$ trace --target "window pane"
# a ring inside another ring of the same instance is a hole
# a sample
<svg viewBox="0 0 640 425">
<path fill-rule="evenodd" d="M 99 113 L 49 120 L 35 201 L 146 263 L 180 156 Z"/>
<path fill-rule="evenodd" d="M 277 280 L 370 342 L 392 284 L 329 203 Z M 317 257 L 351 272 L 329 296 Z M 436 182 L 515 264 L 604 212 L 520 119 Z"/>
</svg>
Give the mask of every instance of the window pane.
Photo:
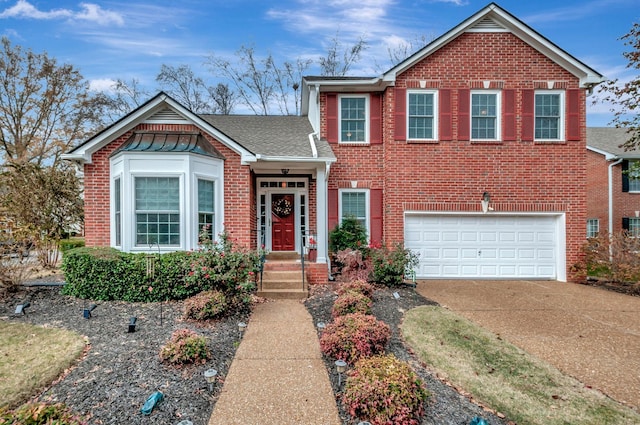
<svg viewBox="0 0 640 425">
<path fill-rule="evenodd" d="M 587 237 L 590 238 L 597 237 L 599 232 L 599 220 L 597 219 L 588 219 L 587 224 Z"/>
<path fill-rule="evenodd" d="M 120 177 L 114 181 L 114 202 L 115 218 L 114 222 L 115 230 L 115 246 L 121 246 L 121 192 L 121 182 Z"/>
<path fill-rule="evenodd" d="M 214 216 L 214 182 L 209 180 L 198 179 L 198 234 L 201 235 L 201 233 L 206 226 L 207 237 L 209 241 L 213 241 L 213 235 L 215 234 L 213 222 Z"/>
<path fill-rule="evenodd" d="M 342 218 L 351 216 L 354 217 L 366 227 L 366 192 L 342 192 Z"/>
<path fill-rule="evenodd" d="M 409 121 L 408 130 L 409 132 L 408 139 L 433 139 L 434 135 L 433 129 L 434 121 L 434 95 L 431 93 L 409 93 L 409 103 L 408 110 Z"/>
<path fill-rule="evenodd" d="M 366 105 L 365 98 L 361 97 L 354 98 L 346 97 L 341 97 L 341 141 L 365 142 Z"/>
<path fill-rule="evenodd" d="M 639 237 L 640 235 L 640 218 L 629 218 L 629 234 L 634 237 Z"/>
<path fill-rule="evenodd" d="M 473 93 L 471 100 L 471 113 L 472 117 L 471 126 L 471 139 L 497 139 L 497 94 L 493 93 Z"/>
<path fill-rule="evenodd" d="M 560 125 L 560 94 L 535 94 L 535 139 L 559 139 Z"/>
<path fill-rule="evenodd" d="M 180 241 L 179 190 L 179 179 L 167 177 L 136 177 L 135 182 L 136 238 L 136 245 L 150 245 L 154 244 L 165 245 L 179 245 Z"/>
</svg>

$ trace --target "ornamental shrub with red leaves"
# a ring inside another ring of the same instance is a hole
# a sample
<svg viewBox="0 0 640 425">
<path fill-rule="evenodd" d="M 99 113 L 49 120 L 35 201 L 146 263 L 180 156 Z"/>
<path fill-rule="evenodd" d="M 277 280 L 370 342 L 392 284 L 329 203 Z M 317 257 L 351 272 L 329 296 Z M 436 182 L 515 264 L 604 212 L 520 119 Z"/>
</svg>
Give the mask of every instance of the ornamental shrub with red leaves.
<svg viewBox="0 0 640 425">
<path fill-rule="evenodd" d="M 424 413 L 424 404 L 429 394 L 420 378 L 416 375 L 408 364 L 397 359 L 393 354 L 360 359 L 353 369 L 348 372 L 342 401 L 350 415 L 361 420 L 366 420 L 375 425 L 416 425 L 420 423 L 420 419 Z"/>
<path fill-rule="evenodd" d="M 375 286 L 363 280 L 358 279 L 347 282 L 342 283 L 338 286 L 337 291 L 339 296 L 344 294 L 348 292 L 357 292 L 362 294 L 370 298 L 372 297 L 375 290 Z"/>
<path fill-rule="evenodd" d="M 334 318 L 348 314 L 355 313 L 370 314 L 373 302 L 370 298 L 358 292 L 345 292 L 336 299 L 332 308 L 332 317 Z"/>
<path fill-rule="evenodd" d="M 216 319 L 222 317 L 227 313 L 229 306 L 227 298 L 223 292 L 216 290 L 202 292 L 185 300 L 184 305 L 184 319 L 205 320 Z"/>
<path fill-rule="evenodd" d="M 384 352 L 387 343 L 390 337 L 390 327 L 382 321 L 378 321 L 374 316 L 360 313 L 353 313 L 337 317 L 327 326 L 320 339 L 320 345 L 324 354 L 335 359 L 341 359 L 350 364 L 354 364 L 360 357 L 369 357 Z"/>
<path fill-rule="evenodd" d="M 207 344 L 206 338 L 188 329 L 180 329 L 173 332 L 170 340 L 162 347 L 159 355 L 161 362 L 166 362 L 175 365 L 181 365 L 189 363 L 200 363 L 204 364 L 210 357 L 210 353 Z"/>
</svg>

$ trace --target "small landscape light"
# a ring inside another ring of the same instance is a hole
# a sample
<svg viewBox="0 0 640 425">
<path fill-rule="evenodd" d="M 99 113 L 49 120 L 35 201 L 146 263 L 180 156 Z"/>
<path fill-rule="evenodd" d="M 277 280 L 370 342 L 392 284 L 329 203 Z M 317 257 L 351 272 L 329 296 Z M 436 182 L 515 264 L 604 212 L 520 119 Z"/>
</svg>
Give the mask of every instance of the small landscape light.
<svg viewBox="0 0 640 425">
<path fill-rule="evenodd" d="M 88 308 L 84 308 L 83 313 L 83 317 L 86 319 L 88 319 L 92 317 L 91 312 L 97 308 L 97 305 L 95 304 L 91 304 Z"/>
<path fill-rule="evenodd" d="M 324 322 L 318 322 L 316 326 L 317 326 L 318 331 L 321 333 L 325 330 L 326 326 Z"/>
<path fill-rule="evenodd" d="M 342 373 L 346 372 L 347 363 L 343 360 L 340 359 L 335 361 L 336 371 L 338 372 L 339 378 L 338 386 L 340 387 L 341 385 L 341 379 Z"/>
<path fill-rule="evenodd" d="M 180 421 L 177 425 L 193 425 L 193 422 L 189 420 L 182 420 L 184 421 Z"/>
<path fill-rule="evenodd" d="M 238 329 L 241 335 L 243 334 L 247 327 L 247 324 L 244 322 L 239 322 L 238 325 Z"/>
<path fill-rule="evenodd" d="M 367 421 L 362 421 L 357 424 L 358 425 L 371 425 L 371 423 Z"/>
<path fill-rule="evenodd" d="M 30 305 L 30 303 L 29 301 L 25 301 L 16 306 L 15 314 L 17 315 L 20 314 L 26 315 L 26 307 L 27 309 Z"/>
<path fill-rule="evenodd" d="M 211 392 L 213 391 L 218 371 L 214 369 L 207 369 L 209 370 L 205 370 L 204 375 L 205 379 L 208 384 L 209 390 Z"/>
<path fill-rule="evenodd" d="M 136 325 L 137 317 L 130 317 L 128 328 L 128 333 L 134 333 Z"/>
</svg>

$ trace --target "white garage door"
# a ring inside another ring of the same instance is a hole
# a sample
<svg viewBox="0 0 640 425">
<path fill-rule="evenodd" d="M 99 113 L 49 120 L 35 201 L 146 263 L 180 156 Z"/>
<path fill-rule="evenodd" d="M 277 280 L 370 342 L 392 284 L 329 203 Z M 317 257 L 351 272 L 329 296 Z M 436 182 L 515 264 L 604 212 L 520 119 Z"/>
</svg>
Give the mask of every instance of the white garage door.
<svg viewBox="0 0 640 425">
<path fill-rule="evenodd" d="M 405 246 L 419 255 L 419 265 L 416 271 L 417 278 L 523 278 L 556 279 L 558 263 L 558 216 L 510 216 L 488 215 L 466 216 L 444 215 L 415 215 L 407 214 L 405 221 Z"/>
</svg>

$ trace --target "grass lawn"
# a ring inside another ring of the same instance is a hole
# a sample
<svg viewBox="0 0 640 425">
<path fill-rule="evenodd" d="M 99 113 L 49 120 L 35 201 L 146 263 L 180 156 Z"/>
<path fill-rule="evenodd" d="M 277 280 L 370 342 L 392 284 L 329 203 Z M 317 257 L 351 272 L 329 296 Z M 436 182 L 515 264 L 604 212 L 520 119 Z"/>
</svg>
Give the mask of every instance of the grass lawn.
<svg viewBox="0 0 640 425">
<path fill-rule="evenodd" d="M 420 358 L 429 366 L 456 386 L 463 389 L 485 405 L 498 411 L 517 423 L 546 425 L 563 424 L 640 424 L 640 415 L 596 391 L 587 388 L 576 380 L 565 375 L 550 365 L 528 354 L 460 316 L 440 307 L 424 306 L 406 312 L 402 328 L 404 337 Z"/>
<path fill-rule="evenodd" d="M 76 333 L 64 330 L 11 322 L 0 320 L 0 408 L 5 407 L 14 408 L 26 401 L 39 390 L 52 382 L 81 355 L 86 344 L 84 338 Z"/>
</svg>

